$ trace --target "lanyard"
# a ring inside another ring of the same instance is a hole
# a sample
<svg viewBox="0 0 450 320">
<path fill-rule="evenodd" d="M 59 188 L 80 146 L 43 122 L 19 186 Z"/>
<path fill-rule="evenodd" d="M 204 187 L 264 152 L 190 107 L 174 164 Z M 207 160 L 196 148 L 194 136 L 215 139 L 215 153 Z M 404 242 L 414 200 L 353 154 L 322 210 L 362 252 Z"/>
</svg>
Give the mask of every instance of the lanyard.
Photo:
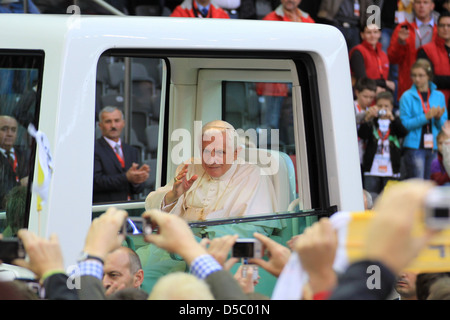
<svg viewBox="0 0 450 320">
<path fill-rule="evenodd" d="M 10 155 L 10 151 L 7 151 L 6 153 L 6 157 L 9 163 L 10 164 L 13 171 L 16 176 L 16 180 L 18 183 L 20 179 L 19 178 L 16 171 L 17 171 L 18 162 L 16 154 L 14 150 L 14 158 Z"/>
<path fill-rule="evenodd" d="M 380 140 L 381 138 L 381 154 L 385 153 L 384 152 L 384 141 L 388 139 L 390 134 L 390 130 L 389 128 L 387 132 L 386 132 L 384 136 L 382 134 L 380 130 L 380 129 L 377 130 L 378 134 Z"/>
<path fill-rule="evenodd" d="M 427 101 L 426 106 L 423 100 L 422 95 L 419 91 L 417 88 L 417 90 L 418 94 L 421 101 L 422 107 L 425 114 L 430 110 L 429 100 L 430 98 L 430 89 L 428 89 Z"/>
<path fill-rule="evenodd" d="M 426 106 L 422 98 L 422 96 L 418 89 L 417 91 L 419 96 L 419 97 L 421 101 L 423 110 L 425 114 L 430 110 L 430 106 L 429 102 L 430 96 L 430 89 L 428 89 L 427 101 Z M 430 131 L 430 125 L 428 121 L 427 122 L 427 133 L 431 132 Z"/>
<path fill-rule="evenodd" d="M 381 138 L 382 142 L 383 142 L 388 139 L 388 138 L 390 134 L 390 129 L 387 129 L 389 130 L 385 133 L 384 137 L 382 134 L 380 130 L 380 129 L 377 130 L 378 134 L 380 140 Z"/>
<path fill-rule="evenodd" d="M 115 153 L 117 158 L 120 163 L 122 168 L 125 168 L 125 164 L 124 157 L 120 154 L 118 149 L 120 148 L 121 150 L 121 146 L 116 145 L 117 149 L 115 148 L 113 148 L 114 153 Z M 122 153 L 123 155 L 123 152 Z"/>
<path fill-rule="evenodd" d="M 417 36 L 419 40 L 419 47 L 422 46 L 422 40 L 428 35 L 430 31 L 428 31 L 422 36 L 420 32 L 419 28 L 415 22 L 413 23 L 412 24 L 416 32 Z"/>
</svg>

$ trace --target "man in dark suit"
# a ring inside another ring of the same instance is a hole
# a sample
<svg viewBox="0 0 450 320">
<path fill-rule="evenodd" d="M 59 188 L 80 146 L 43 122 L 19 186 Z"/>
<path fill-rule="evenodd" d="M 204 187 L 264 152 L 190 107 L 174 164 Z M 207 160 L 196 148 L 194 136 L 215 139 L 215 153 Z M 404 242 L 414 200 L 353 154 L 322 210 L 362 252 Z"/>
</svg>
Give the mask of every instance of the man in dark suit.
<svg viewBox="0 0 450 320">
<path fill-rule="evenodd" d="M 138 162 L 138 151 L 131 146 L 121 141 L 121 134 L 125 124 L 123 114 L 117 107 L 104 107 L 99 114 L 99 126 L 102 133 L 102 137 L 96 140 L 94 156 L 94 173 L 93 196 L 93 203 L 100 202 L 123 201 L 130 200 L 133 194 L 139 194 L 144 188 L 144 183 L 148 178 L 150 170 L 149 166 L 145 164 L 139 167 Z"/>
<path fill-rule="evenodd" d="M 15 145 L 17 137 L 18 124 L 15 118 L 10 116 L 2 115 L 0 117 L 0 208 L 4 208 L 4 198 L 6 195 L 13 187 L 21 185 L 27 185 L 28 179 L 28 167 L 27 163 L 29 158 L 26 152 L 20 147 Z"/>
</svg>

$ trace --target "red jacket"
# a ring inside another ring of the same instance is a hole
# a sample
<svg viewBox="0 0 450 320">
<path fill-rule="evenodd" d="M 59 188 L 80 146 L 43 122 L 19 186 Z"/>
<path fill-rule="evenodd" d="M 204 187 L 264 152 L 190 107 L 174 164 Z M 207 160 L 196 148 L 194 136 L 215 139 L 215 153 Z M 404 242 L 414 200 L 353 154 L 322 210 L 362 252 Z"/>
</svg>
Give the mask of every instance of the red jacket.
<svg viewBox="0 0 450 320">
<path fill-rule="evenodd" d="M 263 19 L 263 20 L 284 21 L 292 21 L 285 13 L 281 4 L 275 10 L 267 14 Z M 311 18 L 309 14 L 299 9 L 300 13 L 301 22 L 310 23 L 315 23 L 315 21 Z"/>
<path fill-rule="evenodd" d="M 412 80 L 410 76 L 410 69 L 416 60 L 417 50 L 415 46 L 416 38 L 416 30 L 417 26 L 415 22 L 410 23 L 406 21 L 398 25 L 393 32 L 388 50 L 388 56 L 390 63 L 399 65 L 398 82 L 398 94 L 397 98 L 400 99 L 401 95 L 412 86 Z M 406 26 L 409 31 L 409 36 L 407 39 L 405 44 L 400 44 L 398 40 L 398 34 L 402 26 Z M 436 38 L 437 32 L 436 24 L 434 24 L 433 33 L 433 40 Z"/>
<path fill-rule="evenodd" d="M 445 40 L 439 37 L 435 37 L 434 41 L 433 41 L 421 47 L 425 52 L 428 58 L 434 66 L 434 74 L 438 76 L 450 76 L 450 62 L 449 58 L 448 53 L 445 47 Z M 449 100 L 450 96 L 450 89 L 438 89 L 443 92 L 446 98 L 446 104 Z"/>
<path fill-rule="evenodd" d="M 256 83 L 256 92 L 258 95 L 275 96 L 282 96 L 284 97 L 288 95 L 289 90 L 287 85 L 283 83 Z M 283 21 L 291 21 L 284 11 L 282 5 L 279 5 L 276 9 L 265 16 L 262 20 Z M 300 15 L 302 22 L 309 23 L 315 23 L 315 21 L 310 17 L 308 13 L 304 12 L 299 9 L 301 15 Z"/>
<path fill-rule="evenodd" d="M 194 18 L 196 17 L 201 18 L 203 17 L 199 10 L 198 10 L 196 2 L 193 0 L 186 0 L 176 7 L 173 11 L 170 16 L 173 17 L 189 17 Z M 210 7 L 208 13 L 204 18 L 216 18 L 229 19 L 228 13 L 221 8 L 217 7 L 210 3 Z"/>
<path fill-rule="evenodd" d="M 350 58 L 356 50 L 360 52 L 363 56 L 366 74 L 367 77 L 374 80 L 381 79 L 387 80 L 389 73 L 389 60 L 387 54 L 381 49 L 382 45 L 378 42 L 374 50 L 373 46 L 366 41 L 363 41 L 362 43 L 352 48 L 349 52 Z"/>
</svg>

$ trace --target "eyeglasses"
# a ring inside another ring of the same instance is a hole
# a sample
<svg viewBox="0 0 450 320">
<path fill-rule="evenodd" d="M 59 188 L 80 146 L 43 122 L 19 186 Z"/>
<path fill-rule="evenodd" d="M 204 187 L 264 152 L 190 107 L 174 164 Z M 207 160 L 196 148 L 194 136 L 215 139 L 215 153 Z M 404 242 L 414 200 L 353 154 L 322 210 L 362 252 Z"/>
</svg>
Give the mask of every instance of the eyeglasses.
<svg viewBox="0 0 450 320">
<path fill-rule="evenodd" d="M 450 28 L 450 24 L 438 24 L 438 27 L 443 28 Z"/>
<path fill-rule="evenodd" d="M 411 73 L 411 77 L 413 78 L 417 77 L 420 78 L 428 76 L 426 75 L 428 74 L 423 74 Z"/>
</svg>

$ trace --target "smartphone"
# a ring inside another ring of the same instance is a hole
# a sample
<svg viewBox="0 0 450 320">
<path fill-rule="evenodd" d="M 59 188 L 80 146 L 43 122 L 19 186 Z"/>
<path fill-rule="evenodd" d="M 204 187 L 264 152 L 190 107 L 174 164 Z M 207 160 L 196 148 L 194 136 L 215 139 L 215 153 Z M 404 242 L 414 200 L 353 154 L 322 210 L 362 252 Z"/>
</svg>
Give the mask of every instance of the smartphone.
<svg viewBox="0 0 450 320">
<path fill-rule="evenodd" d="M 22 243 L 19 238 L 5 238 L 1 240 L 0 241 L 0 260 L 4 262 L 5 263 L 11 263 L 13 260 L 18 259 L 24 259 L 26 255 L 26 253 Z"/>
</svg>

